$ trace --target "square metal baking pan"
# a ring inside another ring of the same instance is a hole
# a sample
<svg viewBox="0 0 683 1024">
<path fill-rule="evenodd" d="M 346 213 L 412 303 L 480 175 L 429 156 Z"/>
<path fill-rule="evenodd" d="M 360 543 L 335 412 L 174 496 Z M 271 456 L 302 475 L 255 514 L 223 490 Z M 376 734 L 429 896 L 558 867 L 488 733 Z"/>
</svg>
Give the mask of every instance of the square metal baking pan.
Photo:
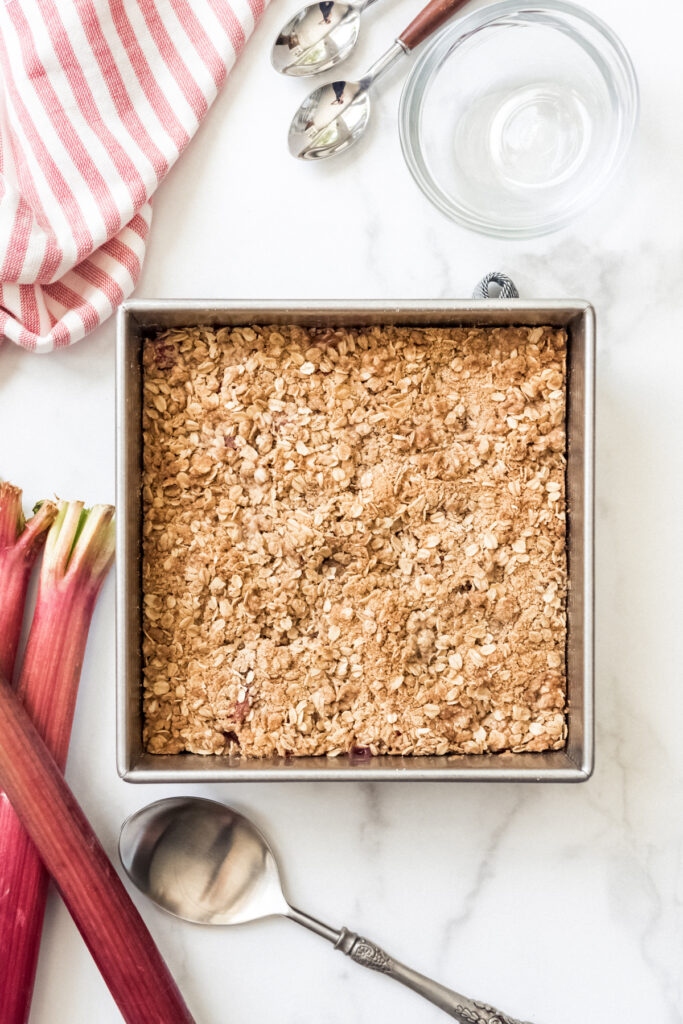
<svg viewBox="0 0 683 1024">
<path fill-rule="evenodd" d="M 593 766 L 593 547 L 594 385 L 595 321 L 593 308 L 585 301 L 526 301 L 497 299 L 461 301 L 258 302 L 250 301 L 130 301 L 118 313 L 117 386 L 117 765 L 120 776 L 129 782 L 174 782 L 409 780 L 580 782 L 590 777 Z M 568 706 L 568 739 L 564 750 L 529 754 L 502 753 L 466 756 L 377 756 L 359 764 L 344 757 L 316 757 L 255 759 L 187 754 L 151 756 L 142 747 L 141 570 L 141 389 L 141 356 L 144 339 L 159 329 L 190 325 L 236 325 L 254 323 L 298 323 L 306 325 L 359 325 L 388 324 L 428 326 L 554 325 L 568 330 L 567 472 L 569 593 L 567 652 Z"/>
</svg>

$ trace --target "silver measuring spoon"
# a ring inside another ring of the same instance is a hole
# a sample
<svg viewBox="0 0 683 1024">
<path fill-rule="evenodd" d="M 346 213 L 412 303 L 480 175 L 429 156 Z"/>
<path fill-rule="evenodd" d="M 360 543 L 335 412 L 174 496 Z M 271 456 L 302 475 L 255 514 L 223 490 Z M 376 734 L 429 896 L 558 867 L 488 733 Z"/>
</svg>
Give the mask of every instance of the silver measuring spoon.
<svg viewBox="0 0 683 1024">
<path fill-rule="evenodd" d="M 288 138 L 289 150 L 293 156 L 308 160 L 322 159 L 342 152 L 359 140 L 365 130 L 370 116 L 370 88 L 397 60 L 416 47 L 437 29 L 456 11 L 469 0 L 431 0 L 386 52 L 373 64 L 359 81 L 334 81 L 313 91 L 300 106 L 291 123 Z"/>
<path fill-rule="evenodd" d="M 359 34 L 361 13 L 377 0 L 352 0 L 348 3 L 335 0 L 322 0 L 322 2 L 310 4 L 299 11 L 285 25 L 277 37 L 271 52 L 271 60 L 274 68 L 280 73 L 299 77 L 310 76 L 329 70 L 345 59 L 355 46 Z"/>
<path fill-rule="evenodd" d="M 290 905 L 282 890 L 277 864 L 267 841 L 246 817 L 221 803 L 194 797 L 160 799 L 130 816 L 122 826 L 118 849 L 124 869 L 137 887 L 163 909 L 180 918 L 199 924 L 235 925 L 275 915 L 284 916 L 322 936 L 357 963 L 394 978 L 446 1012 L 460 1024 L 524 1024 L 484 1003 L 468 999 L 397 962 L 372 942 L 344 928 L 336 930 Z"/>
</svg>

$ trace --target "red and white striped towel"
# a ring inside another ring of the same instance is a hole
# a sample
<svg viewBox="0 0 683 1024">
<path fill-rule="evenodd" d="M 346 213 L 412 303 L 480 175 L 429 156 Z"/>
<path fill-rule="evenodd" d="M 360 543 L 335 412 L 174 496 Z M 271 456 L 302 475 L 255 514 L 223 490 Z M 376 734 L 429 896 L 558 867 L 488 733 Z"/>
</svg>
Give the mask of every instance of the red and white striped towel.
<svg viewBox="0 0 683 1024">
<path fill-rule="evenodd" d="M 151 219 L 150 197 L 195 132 L 264 8 L 263 0 L 0 0 L 0 335 L 35 351 L 49 351 L 80 339 L 109 316 L 135 286 L 145 254 L 145 242 Z"/>
</svg>

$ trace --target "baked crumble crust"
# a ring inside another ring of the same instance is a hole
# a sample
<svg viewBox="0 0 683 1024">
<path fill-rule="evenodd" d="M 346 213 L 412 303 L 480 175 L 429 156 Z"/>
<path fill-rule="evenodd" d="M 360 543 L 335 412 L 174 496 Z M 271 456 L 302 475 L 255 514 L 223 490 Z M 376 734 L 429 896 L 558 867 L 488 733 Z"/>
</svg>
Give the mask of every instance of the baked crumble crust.
<svg viewBox="0 0 683 1024">
<path fill-rule="evenodd" d="M 339 754 L 361 747 L 375 754 L 434 754 L 556 750 L 565 744 L 566 555 L 565 550 L 565 332 L 551 327 L 457 328 L 372 327 L 338 329 L 252 326 L 216 329 L 198 327 L 164 332 L 144 343 L 143 453 L 144 741 L 152 753 L 241 754 L 245 756 Z"/>
</svg>

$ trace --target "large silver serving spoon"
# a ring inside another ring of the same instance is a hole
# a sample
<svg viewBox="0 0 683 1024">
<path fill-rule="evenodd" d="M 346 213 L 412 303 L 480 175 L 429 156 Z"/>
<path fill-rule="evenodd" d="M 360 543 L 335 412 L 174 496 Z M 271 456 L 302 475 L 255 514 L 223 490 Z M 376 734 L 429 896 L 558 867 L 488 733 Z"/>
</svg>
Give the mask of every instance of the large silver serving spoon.
<svg viewBox="0 0 683 1024">
<path fill-rule="evenodd" d="M 308 160 L 322 159 L 342 152 L 359 140 L 366 128 L 370 114 L 370 88 L 397 60 L 416 47 L 437 29 L 457 10 L 469 0 L 431 0 L 386 52 L 373 64 L 359 81 L 334 81 L 313 91 L 300 106 L 291 123 L 288 138 L 289 150 L 293 156 Z"/>
<path fill-rule="evenodd" d="M 221 803 L 193 797 L 163 799 L 139 810 L 123 823 L 118 847 L 123 867 L 137 887 L 162 908 L 180 918 L 200 924 L 235 925 L 274 915 L 284 916 L 322 936 L 356 962 L 394 978 L 446 1012 L 461 1024 L 523 1024 L 484 1003 L 470 1000 L 399 963 L 372 942 L 344 928 L 336 930 L 291 906 L 284 896 L 274 855 L 264 837 L 246 817 Z"/>
<path fill-rule="evenodd" d="M 352 0 L 348 3 L 335 0 L 323 0 L 304 7 L 287 22 L 277 37 L 271 52 L 271 61 L 276 70 L 287 75 L 301 77 L 314 75 L 329 70 L 345 59 L 355 46 L 359 34 L 361 13 L 376 0 Z"/>
</svg>

